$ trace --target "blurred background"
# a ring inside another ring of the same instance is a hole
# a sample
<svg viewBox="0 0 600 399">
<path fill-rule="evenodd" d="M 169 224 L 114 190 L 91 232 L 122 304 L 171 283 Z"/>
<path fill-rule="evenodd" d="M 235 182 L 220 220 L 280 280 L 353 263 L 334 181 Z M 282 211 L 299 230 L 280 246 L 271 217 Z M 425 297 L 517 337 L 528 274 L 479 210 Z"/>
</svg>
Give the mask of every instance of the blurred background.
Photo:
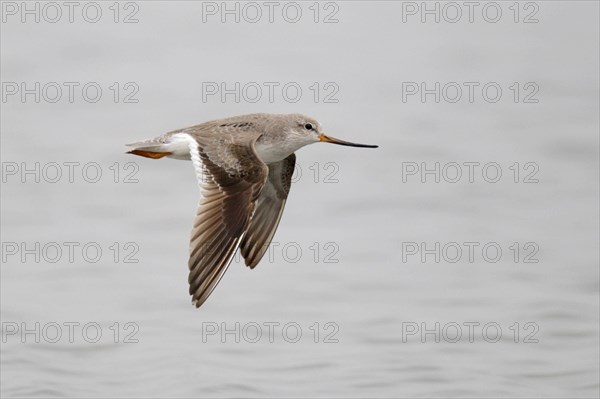
<svg viewBox="0 0 600 399">
<path fill-rule="evenodd" d="M 273 3 L 162 1 L 77 3 L 72 10 L 61 3 L 2 2 L 1 51 L 2 264 L 1 269 L 1 392 L 3 397 L 365 397 L 566 397 L 599 396 L 599 212 L 599 4 L 591 1 L 476 2 L 472 9 L 462 3 L 363 1 Z M 167 159 L 158 161 L 125 155 L 125 144 L 212 119 L 255 112 L 308 114 L 318 119 L 328 134 L 347 140 L 380 145 L 376 151 L 321 144 L 299 150 L 295 182 L 271 251 L 253 271 L 236 258 L 208 301 L 199 310 L 190 305 L 187 280 L 188 239 L 199 194 L 191 163 Z"/>
</svg>

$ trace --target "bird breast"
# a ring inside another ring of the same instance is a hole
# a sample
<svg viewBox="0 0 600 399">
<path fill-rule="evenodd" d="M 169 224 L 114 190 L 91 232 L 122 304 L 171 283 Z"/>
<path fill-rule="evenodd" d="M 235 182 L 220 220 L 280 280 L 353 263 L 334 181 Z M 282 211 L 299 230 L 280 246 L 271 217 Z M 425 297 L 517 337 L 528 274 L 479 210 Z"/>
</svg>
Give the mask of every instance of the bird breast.
<svg viewBox="0 0 600 399">
<path fill-rule="evenodd" d="M 284 159 L 308 143 L 298 140 L 293 137 L 288 137 L 288 139 L 282 140 L 272 140 L 268 137 L 262 136 L 255 142 L 255 148 L 259 157 L 263 162 L 268 163 L 278 162 Z"/>
</svg>

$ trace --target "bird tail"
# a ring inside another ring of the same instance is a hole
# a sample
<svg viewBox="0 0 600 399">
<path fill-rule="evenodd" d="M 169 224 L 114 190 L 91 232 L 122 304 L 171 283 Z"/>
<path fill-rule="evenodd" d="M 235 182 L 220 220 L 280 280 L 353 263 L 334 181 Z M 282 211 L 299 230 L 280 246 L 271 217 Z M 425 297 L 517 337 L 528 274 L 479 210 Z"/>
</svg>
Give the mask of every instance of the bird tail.
<svg viewBox="0 0 600 399">
<path fill-rule="evenodd" d="M 165 143 L 155 140 L 146 140 L 148 141 L 134 142 L 136 143 L 127 144 L 128 147 L 133 147 L 133 150 L 127 152 L 128 154 L 132 154 L 153 159 L 159 159 L 173 154 L 165 148 Z"/>
<path fill-rule="evenodd" d="M 159 137 L 143 141 L 127 144 L 128 147 L 134 147 L 128 153 L 153 159 L 159 159 L 167 156 L 174 159 L 183 160 L 190 160 L 190 140 L 194 140 L 190 135 L 185 133 L 171 132 Z"/>
</svg>

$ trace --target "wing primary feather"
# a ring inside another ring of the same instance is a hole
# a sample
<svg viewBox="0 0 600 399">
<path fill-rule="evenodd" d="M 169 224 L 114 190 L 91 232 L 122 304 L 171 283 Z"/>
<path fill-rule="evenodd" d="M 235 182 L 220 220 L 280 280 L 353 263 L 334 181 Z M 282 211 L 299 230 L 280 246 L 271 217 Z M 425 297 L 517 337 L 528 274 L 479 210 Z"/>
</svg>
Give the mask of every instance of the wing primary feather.
<svg viewBox="0 0 600 399">
<path fill-rule="evenodd" d="M 242 138 L 231 136 L 229 140 L 224 139 L 227 134 L 221 134 L 218 140 L 213 140 L 188 130 L 187 137 L 190 153 L 198 181 L 201 197 L 190 237 L 189 276 L 189 292 L 196 307 L 200 307 L 209 297 L 229 266 L 248 228 L 257 201 L 269 174 L 269 168 L 258 157 L 253 145 L 261 133 L 247 134 Z"/>
<path fill-rule="evenodd" d="M 279 162 L 269 164 L 269 173 L 267 181 L 264 186 L 256 203 L 256 208 L 247 231 L 240 245 L 241 252 L 248 267 L 253 268 L 258 264 L 264 255 L 274 235 L 280 221 L 291 185 L 291 178 L 293 174 L 295 163 L 295 154 L 291 155 Z"/>
</svg>

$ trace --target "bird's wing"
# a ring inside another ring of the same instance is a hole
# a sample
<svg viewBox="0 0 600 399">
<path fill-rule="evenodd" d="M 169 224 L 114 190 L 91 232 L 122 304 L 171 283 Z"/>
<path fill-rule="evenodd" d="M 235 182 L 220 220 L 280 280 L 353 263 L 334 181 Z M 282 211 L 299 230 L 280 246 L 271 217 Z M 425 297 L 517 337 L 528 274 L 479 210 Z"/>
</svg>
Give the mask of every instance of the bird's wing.
<svg viewBox="0 0 600 399">
<path fill-rule="evenodd" d="M 295 161 L 295 154 L 292 154 L 281 161 L 269 164 L 269 172 L 268 179 L 261 193 L 256 202 L 256 207 L 247 231 L 242 240 L 240 247 L 247 266 L 254 268 L 260 261 L 267 249 L 278 226 L 290 188 L 292 175 L 294 171 Z"/>
<path fill-rule="evenodd" d="M 189 134 L 190 155 L 197 175 L 201 193 L 201 197 L 191 233 L 189 267 L 189 292 L 196 307 L 200 307 L 212 292 L 229 265 L 239 245 L 240 239 L 248 227 L 254 208 L 254 204 L 267 178 L 269 168 L 258 157 L 253 146 L 260 134 L 248 134 L 240 141 L 239 135 L 235 140 L 231 134 L 224 133 L 217 135 L 206 136 L 194 134 Z"/>
</svg>

